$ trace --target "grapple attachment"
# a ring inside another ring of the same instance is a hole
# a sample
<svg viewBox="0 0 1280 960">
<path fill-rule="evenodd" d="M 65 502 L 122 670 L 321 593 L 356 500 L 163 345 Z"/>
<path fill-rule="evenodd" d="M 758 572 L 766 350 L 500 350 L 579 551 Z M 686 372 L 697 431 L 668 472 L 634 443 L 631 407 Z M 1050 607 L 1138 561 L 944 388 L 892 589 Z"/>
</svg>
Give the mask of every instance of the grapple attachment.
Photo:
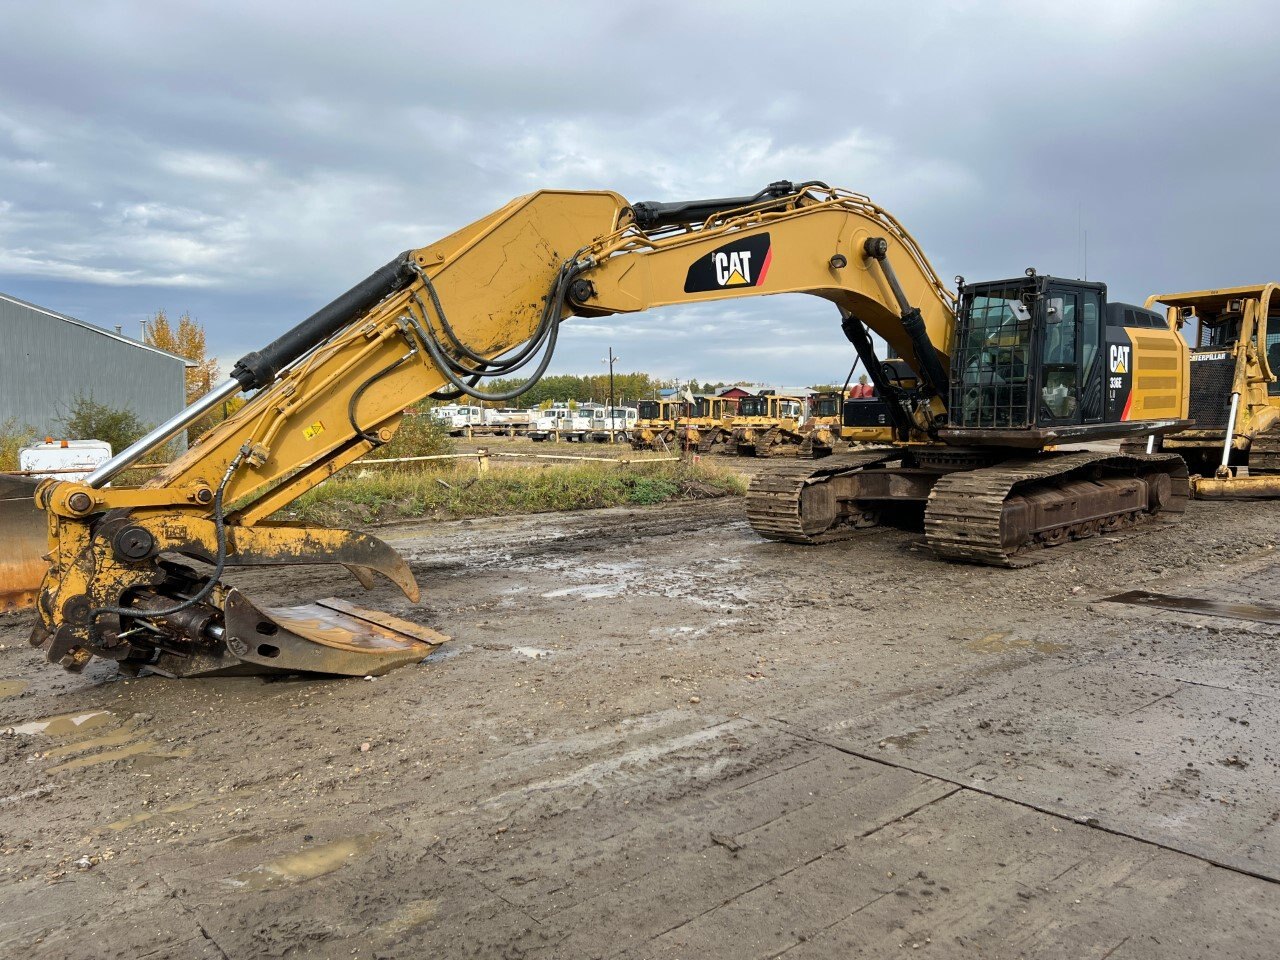
<svg viewBox="0 0 1280 960">
<path fill-rule="evenodd" d="M 431 629 L 381 612 L 368 610 L 334 597 L 294 607 L 259 607 L 234 588 L 227 591 L 223 606 L 224 622 L 215 635 L 220 642 L 207 647 L 199 656 L 176 656 L 163 651 L 149 669 L 173 677 L 286 673 L 308 673 L 354 676 L 378 675 L 423 659 L 449 639 Z"/>
</svg>

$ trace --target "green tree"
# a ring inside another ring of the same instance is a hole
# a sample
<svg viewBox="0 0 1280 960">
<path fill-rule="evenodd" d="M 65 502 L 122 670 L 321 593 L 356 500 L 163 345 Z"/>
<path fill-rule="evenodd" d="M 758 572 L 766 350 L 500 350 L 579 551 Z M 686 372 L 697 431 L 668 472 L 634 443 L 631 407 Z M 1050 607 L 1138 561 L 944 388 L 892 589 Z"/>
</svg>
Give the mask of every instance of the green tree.
<svg viewBox="0 0 1280 960">
<path fill-rule="evenodd" d="M 73 401 L 69 412 L 59 418 L 64 436 L 71 439 L 93 439 L 107 442 L 111 447 L 113 454 L 120 452 L 149 431 L 150 426 L 142 422 L 134 411 L 116 408 L 95 401 L 91 395 L 79 394 Z"/>
</svg>

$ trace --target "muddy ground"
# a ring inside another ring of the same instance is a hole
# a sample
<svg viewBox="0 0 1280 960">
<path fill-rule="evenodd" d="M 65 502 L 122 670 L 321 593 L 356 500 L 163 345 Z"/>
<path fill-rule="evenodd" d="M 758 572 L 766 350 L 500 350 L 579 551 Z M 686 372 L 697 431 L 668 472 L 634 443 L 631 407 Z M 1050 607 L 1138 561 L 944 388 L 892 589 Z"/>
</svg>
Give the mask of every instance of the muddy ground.
<svg viewBox="0 0 1280 960">
<path fill-rule="evenodd" d="M 455 638 L 423 664 L 374 680 L 120 680 L 102 663 L 75 677 L 48 666 L 26 644 L 23 618 L 0 617 L 0 727 L 14 727 L 0 742 L 0 957 L 485 957 L 840 958 L 854 956 L 1274 958 L 1280 933 L 1280 689 L 1276 667 L 1280 630 L 1261 609 L 1234 620 L 1106 602 L 1122 589 L 1268 605 L 1280 603 L 1279 504 L 1193 504 L 1181 524 L 1068 552 L 1017 572 L 935 562 L 911 531 L 883 530 L 849 542 L 808 549 L 761 542 L 746 525 L 740 499 L 650 508 L 389 528 L 382 534 L 410 557 L 426 598 L 414 608 L 386 587 L 367 595 L 338 568 L 259 572 L 233 578 L 261 602 L 284 605 L 334 594 L 428 624 Z"/>
</svg>

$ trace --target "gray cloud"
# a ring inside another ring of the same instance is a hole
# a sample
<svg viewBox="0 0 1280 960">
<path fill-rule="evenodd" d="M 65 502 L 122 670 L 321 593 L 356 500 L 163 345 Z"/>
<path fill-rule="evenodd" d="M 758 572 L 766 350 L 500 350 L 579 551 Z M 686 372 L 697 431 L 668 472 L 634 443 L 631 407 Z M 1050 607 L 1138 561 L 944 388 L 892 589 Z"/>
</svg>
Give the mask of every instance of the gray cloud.
<svg viewBox="0 0 1280 960">
<path fill-rule="evenodd" d="M 0 14 L 7 55 L 0 61 L 0 289 L 103 324 L 135 324 L 155 308 L 190 309 L 207 325 L 214 350 L 230 359 L 268 339 L 402 248 L 429 242 L 524 192 L 541 187 L 614 189 L 636 200 L 748 193 L 775 178 L 819 178 L 869 194 L 915 232 L 944 278 L 1016 275 L 1026 265 L 1073 276 L 1083 268 L 1080 224 L 1088 231 L 1088 272 L 1119 296 L 1272 279 L 1277 135 L 1270 117 L 1280 78 L 1272 41 L 1280 16 L 1269 3 L 1081 2 L 1071 4 L 949 2 L 905 5 L 851 3 L 439 4 L 205 4 L 163 8 L 141 3 L 8 5 Z M 849 362 L 829 305 L 805 298 L 766 299 L 566 325 L 553 371 L 594 371 L 609 344 L 632 366 L 670 375 L 808 382 L 842 377 Z"/>
</svg>

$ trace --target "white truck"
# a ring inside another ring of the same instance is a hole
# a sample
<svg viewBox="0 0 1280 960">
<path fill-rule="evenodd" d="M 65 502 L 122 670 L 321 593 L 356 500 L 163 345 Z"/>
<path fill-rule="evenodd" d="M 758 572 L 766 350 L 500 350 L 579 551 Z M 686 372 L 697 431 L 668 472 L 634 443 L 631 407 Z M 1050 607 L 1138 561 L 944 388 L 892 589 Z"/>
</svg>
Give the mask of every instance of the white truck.
<svg viewBox="0 0 1280 960">
<path fill-rule="evenodd" d="M 636 407 L 615 406 L 598 408 L 593 412 L 590 439 L 599 442 L 608 442 L 612 440 L 619 442 L 627 442 L 630 431 L 638 420 L 638 411 Z"/>
<path fill-rule="evenodd" d="M 540 411 L 531 424 L 527 436 L 535 441 L 554 440 L 567 440 L 573 442 L 581 442 L 587 440 L 592 428 L 592 412 L 597 408 L 584 406 L 570 408 L 566 405 L 554 405 L 553 407 Z"/>
<path fill-rule="evenodd" d="M 533 418 L 538 411 L 516 408 L 501 408 L 497 410 L 485 410 L 485 422 L 486 428 L 491 428 L 491 432 L 510 436 L 523 435 L 529 431 Z"/>
<path fill-rule="evenodd" d="M 485 411 L 483 407 L 453 404 L 430 408 L 430 415 L 446 426 L 451 436 L 461 436 L 467 433 L 470 428 L 483 426 L 485 422 Z"/>
</svg>

